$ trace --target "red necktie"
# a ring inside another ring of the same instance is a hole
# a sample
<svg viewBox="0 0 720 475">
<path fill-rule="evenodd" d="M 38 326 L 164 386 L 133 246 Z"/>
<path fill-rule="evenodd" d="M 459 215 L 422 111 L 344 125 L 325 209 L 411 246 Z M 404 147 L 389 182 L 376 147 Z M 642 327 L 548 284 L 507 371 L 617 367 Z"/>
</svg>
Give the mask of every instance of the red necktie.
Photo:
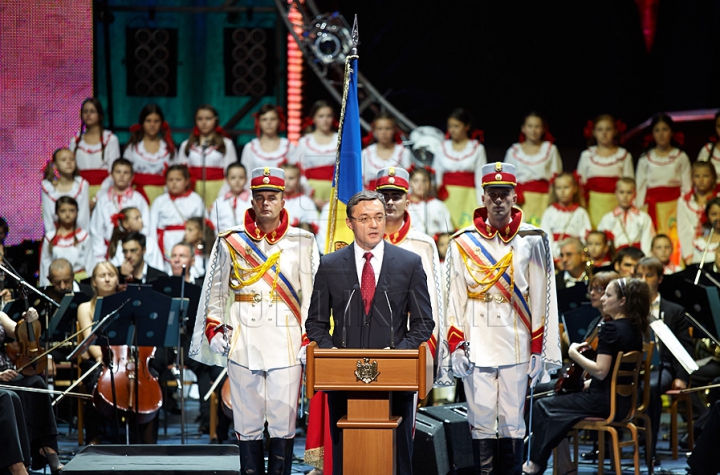
<svg viewBox="0 0 720 475">
<path fill-rule="evenodd" d="M 366 252 L 363 256 L 366 260 L 362 270 L 361 281 L 361 294 L 366 314 L 369 314 L 375 290 L 375 277 L 373 268 L 370 261 L 373 256 L 371 252 Z"/>
</svg>

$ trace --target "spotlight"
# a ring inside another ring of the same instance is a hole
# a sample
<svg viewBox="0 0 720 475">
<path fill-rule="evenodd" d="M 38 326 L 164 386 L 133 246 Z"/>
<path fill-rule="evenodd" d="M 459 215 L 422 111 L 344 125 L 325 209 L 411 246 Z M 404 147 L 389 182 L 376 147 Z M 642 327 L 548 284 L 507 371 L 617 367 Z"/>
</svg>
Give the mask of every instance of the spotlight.
<svg viewBox="0 0 720 475">
<path fill-rule="evenodd" d="M 342 16 L 337 12 L 318 16 L 312 23 L 307 31 L 303 35 L 305 39 L 310 45 L 318 61 L 326 65 L 334 63 L 344 63 L 346 57 L 353 46 L 350 27 Z"/>
</svg>

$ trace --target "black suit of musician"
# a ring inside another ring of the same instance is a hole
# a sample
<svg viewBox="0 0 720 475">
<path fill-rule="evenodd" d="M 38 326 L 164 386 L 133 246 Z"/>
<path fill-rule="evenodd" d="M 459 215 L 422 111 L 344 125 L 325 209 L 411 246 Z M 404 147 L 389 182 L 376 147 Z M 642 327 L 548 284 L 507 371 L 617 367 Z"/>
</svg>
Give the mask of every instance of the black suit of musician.
<svg viewBox="0 0 720 475">
<path fill-rule="evenodd" d="M 419 256 L 383 241 L 385 229 L 385 206 L 382 194 L 365 191 L 357 194 L 349 201 L 347 225 L 356 234 L 354 243 L 336 252 L 323 256 L 317 273 L 306 324 L 307 336 L 322 348 L 338 347 L 380 349 L 393 347 L 397 349 L 416 349 L 432 335 L 434 324 L 426 278 Z M 397 474 L 411 475 L 412 437 L 414 392 L 394 392 L 392 400 L 392 414 L 403 418 L 397 430 Z M 337 427 L 337 421 L 347 413 L 347 395 L 343 392 L 329 392 L 328 396 L 333 444 L 333 474 L 340 475 L 343 467 L 341 432 Z M 371 263 L 376 285 L 369 312 L 365 311 L 361 284 L 366 252 L 372 252 Z M 329 333 L 331 311 L 335 324 L 333 335 Z"/>
</svg>

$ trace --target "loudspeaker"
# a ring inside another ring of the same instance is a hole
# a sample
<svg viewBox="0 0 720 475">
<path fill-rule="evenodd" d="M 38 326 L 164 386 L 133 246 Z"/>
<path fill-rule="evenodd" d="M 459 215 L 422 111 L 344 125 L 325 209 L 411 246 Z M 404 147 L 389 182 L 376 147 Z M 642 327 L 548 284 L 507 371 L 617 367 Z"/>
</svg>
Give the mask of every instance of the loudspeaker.
<svg viewBox="0 0 720 475">
<path fill-rule="evenodd" d="M 64 468 L 63 475 L 91 474 L 96 475 L 133 475 L 150 474 L 197 475 L 201 474 L 236 475 L 240 472 L 239 449 L 236 445 L 97 445 L 84 447 Z"/>
<path fill-rule="evenodd" d="M 460 403 L 441 406 L 433 406 L 420 408 L 418 415 L 425 415 L 442 423 L 444 428 L 449 462 L 452 469 L 457 470 L 474 466 L 471 435 L 467 417 L 467 403 Z"/>
<path fill-rule="evenodd" d="M 178 30 L 171 28 L 126 28 L 127 91 L 128 96 L 173 97 L 177 95 L 178 38 Z"/>
<path fill-rule="evenodd" d="M 445 432 L 442 422 L 427 416 L 421 413 L 417 413 L 415 423 L 415 432 L 412 461 L 413 473 L 416 475 L 447 475 L 450 469 Z"/>
<path fill-rule="evenodd" d="M 267 28 L 225 28 L 224 33 L 225 96 L 247 96 L 258 97 L 272 95 L 276 82 L 276 72 L 278 61 L 278 53 L 276 49 L 276 30 Z"/>
</svg>

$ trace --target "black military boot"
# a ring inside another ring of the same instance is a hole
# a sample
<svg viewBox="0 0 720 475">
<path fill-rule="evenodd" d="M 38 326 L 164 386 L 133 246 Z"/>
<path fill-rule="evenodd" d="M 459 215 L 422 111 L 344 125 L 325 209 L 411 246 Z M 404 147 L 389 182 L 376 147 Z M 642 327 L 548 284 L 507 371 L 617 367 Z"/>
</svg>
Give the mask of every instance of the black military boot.
<svg viewBox="0 0 720 475">
<path fill-rule="evenodd" d="M 265 475 L 264 454 L 264 449 L 263 440 L 253 440 L 251 441 L 239 441 L 241 472 L 242 475 Z"/>
<path fill-rule="evenodd" d="M 270 438 L 269 445 L 268 468 L 268 475 L 288 475 L 291 473 L 292 459 L 292 450 L 294 442 L 293 438 L 289 439 L 277 438 Z"/>
<path fill-rule="evenodd" d="M 472 439 L 475 470 L 475 475 L 494 475 L 494 463 L 497 457 L 498 439 Z"/>
<path fill-rule="evenodd" d="M 524 447 L 523 443 L 523 439 L 501 438 L 498 441 L 498 456 L 497 471 L 498 475 L 522 475 L 523 451 Z"/>
</svg>

